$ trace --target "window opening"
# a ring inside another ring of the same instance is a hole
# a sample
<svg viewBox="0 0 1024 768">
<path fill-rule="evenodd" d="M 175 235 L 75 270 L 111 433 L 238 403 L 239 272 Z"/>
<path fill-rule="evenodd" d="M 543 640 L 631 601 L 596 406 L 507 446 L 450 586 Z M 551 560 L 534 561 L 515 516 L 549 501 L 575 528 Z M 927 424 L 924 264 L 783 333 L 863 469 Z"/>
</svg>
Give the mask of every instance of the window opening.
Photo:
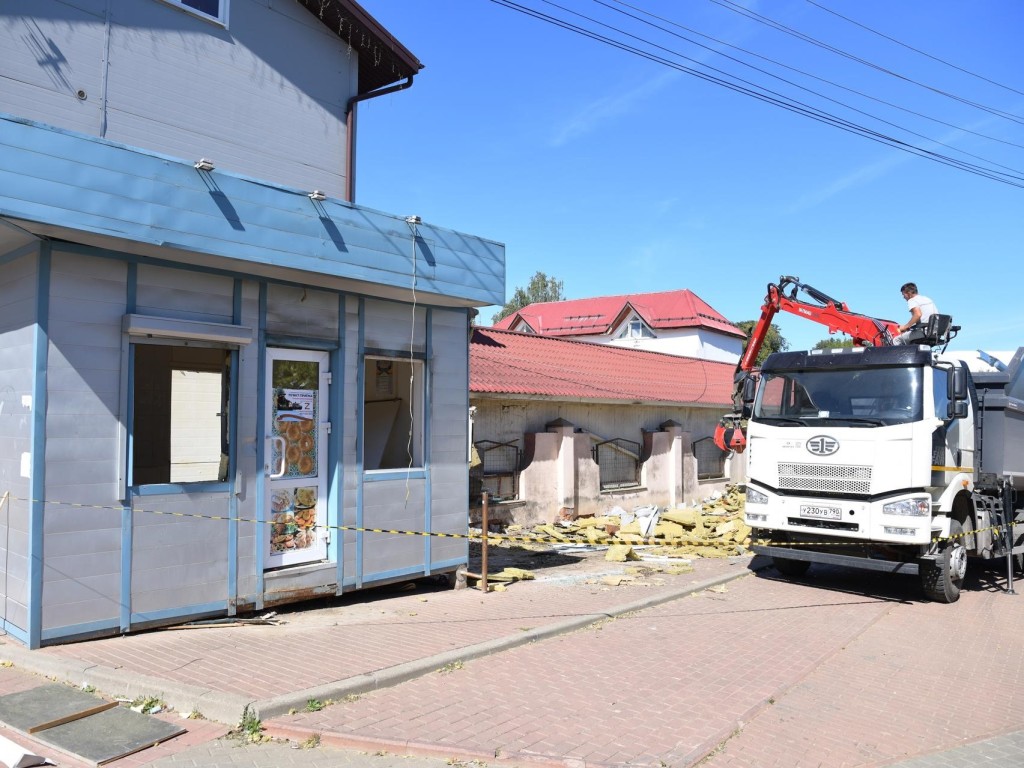
<svg viewBox="0 0 1024 768">
<path fill-rule="evenodd" d="M 614 438 L 597 443 L 593 448 L 593 457 L 599 468 L 600 491 L 638 486 L 640 477 L 640 443 L 620 438 Z"/>
<path fill-rule="evenodd" d="M 364 364 L 364 445 L 363 462 L 365 470 L 400 469 L 422 467 L 423 402 L 423 363 L 417 360 L 366 357 Z"/>
<path fill-rule="evenodd" d="M 229 0 L 163 0 L 168 4 L 180 7 L 182 9 L 195 14 L 218 22 L 227 25 Z"/>
<path fill-rule="evenodd" d="M 697 476 L 699 480 L 725 478 L 725 462 L 728 452 L 721 451 L 714 443 L 713 437 L 709 436 L 692 442 L 692 450 L 697 462 Z"/>
<path fill-rule="evenodd" d="M 472 484 L 474 501 L 480 503 L 483 491 L 488 492 L 489 498 L 495 501 L 510 501 L 519 499 L 519 474 L 521 466 L 522 449 L 514 441 L 501 443 L 487 440 L 473 442 L 481 462 L 470 471 L 480 482 Z"/>
<path fill-rule="evenodd" d="M 230 353 L 227 349 L 176 345 L 134 344 L 134 368 L 132 452 L 132 482 L 136 485 L 171 483 L 222 482 L 227 479 L 229 448 Z"/>
</svg>

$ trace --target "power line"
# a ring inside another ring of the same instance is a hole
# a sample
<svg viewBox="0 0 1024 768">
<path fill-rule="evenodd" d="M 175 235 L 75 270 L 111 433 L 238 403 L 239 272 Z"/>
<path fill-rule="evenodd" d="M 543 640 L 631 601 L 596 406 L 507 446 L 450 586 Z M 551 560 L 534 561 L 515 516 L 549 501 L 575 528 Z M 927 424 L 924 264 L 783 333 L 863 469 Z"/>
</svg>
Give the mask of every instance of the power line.
<svg viewBox="0 0 1024 768">
<path fill-rule="evenodd" d="M 805 0 L 810 4 L 845 21 L 914 52 L 966 74 L 996 86 L 1023 96 L 1024 92 L 959 66 L 914 47 L 841 14 L 813 0 Z"/>
<path fill-rule="evenodd" d="M 726 9 L 778 30 L 821 48 L 896 78 L 992 114 L 1023 125 L 1024 119 L 1011 113 L 976 102 L 918 81 L 837 48 L 771 19 L 741 6 L 731 0 L 709 0 Z"/>
<path fill-rule="evenodd" d="M 634 15 L 613 7 L 602 0 L 594 0 L 594 2 L 642 23 L 697 46 L 801 90 L 892 127 L 996 167 L 1002 168 L 1017 176 L 1023 172 L 959 148 L 940 140 L 927 136 L 855 107 L 818 91 L 813 90 L 735 57 L 729 55 Z M 655 47 L 670 52 L 696 64 L 757 87 L 764 87 L 749 82 L 724 71 L 704 64 L 638 37 L 629 33 L 623 33 L 633 38 L 642 40 Z M 607 27 L 621 31 L 602 22 L 583 16 L 589 20 Z M 582 16 L 583 15 L 556 5 L 563 10 Z M 631 8 L 636 8 L 618 0 L 614 1 Z M 549 0 L 542 0 L 553 5 Z"/>
<path fill-rule="evenodd" d="M 916 146 L 816 108 L 756 86 L 749 88 L 686 66 L 611 38 L 510 0 L 489 0 L 496 4 L 599 42 L 732 90 L 883 144 L 980 176 L 1024 189 L 1024 177 L 1017 174 L 1007 174 Z"/>
<path fill-rule="evenodd" d="M 899 105 L 798 68 L 691 28 L 628 3 L 623 0 L 611 0 L 611 1 L 669 25 L 699 36 L 720 45 L 770 63 L 774 65 L 878 103 L 947 127 L 991 141 L 1023 149 L 1024 145 L 976 131 Z M 723 56 L 719 51 L 653 24 L 656 28 Z M 593 1 L 644 23 L 649 23 L 637 17 L 615 8 L 602 0 Z"/>
</svg>

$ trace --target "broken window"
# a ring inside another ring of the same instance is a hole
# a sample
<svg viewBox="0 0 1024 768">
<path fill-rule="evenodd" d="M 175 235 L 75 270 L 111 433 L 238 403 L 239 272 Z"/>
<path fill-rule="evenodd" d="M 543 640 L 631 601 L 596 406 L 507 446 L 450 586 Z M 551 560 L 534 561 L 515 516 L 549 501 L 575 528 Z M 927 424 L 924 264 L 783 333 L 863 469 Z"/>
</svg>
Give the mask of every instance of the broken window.
<svg viewBox="0 0 1024 768">
<path fill-rule="evenodd" d="M 640 477 L 640 443 L 620 438 L 614 438 L 597 443 L 593 448 L 593 457 L 599 468 L 600 491 L 639 486 Z"/>
<path fill-rule="evenodd" d="M 421 361 L 395 358 L 368 357 L 364 360 L 364 419 L 363 430 L 364 440 L 363 463 L 364 470 L 419 468 L 423 466 L 423 391 L 424 366 Z"/>
<path fill-rule="evenodd" d="M 131 463 L 131 483 L 135 485 L 226 481 L 228 466 L 228 415 L 231 352 L 227 349 L 184 345 L 135 343 L 133 347 L 134 357 L 132 400 Z"/>
</svg>

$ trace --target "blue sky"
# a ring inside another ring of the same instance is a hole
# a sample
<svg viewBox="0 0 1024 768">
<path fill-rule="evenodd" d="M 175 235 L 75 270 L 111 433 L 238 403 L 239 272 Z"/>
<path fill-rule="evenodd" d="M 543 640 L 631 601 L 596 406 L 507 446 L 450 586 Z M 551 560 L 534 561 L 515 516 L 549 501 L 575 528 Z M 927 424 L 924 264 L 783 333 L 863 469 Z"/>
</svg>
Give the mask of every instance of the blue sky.
<svg viewBox="0 0 1024 768">
<path fill-rule="evenodd" d="M 686 67 L 750 88 L 743 80 L 895 140 L 1016 178 L 1014 186 L 916 156 L 557 27 L 489 0 L 364 0 L 364 6 L 426 65 L 411 89 L 361 104 L 356 202 L 499 241 L 506 245 L 506 297 L 539 270 L 564 281 L 567 299 L 689 288 L 733 322 L 757 318 L 767 283 L 791 274 L 865 314 L 902 321 L 909 316 L 898 286 L 912 280 L 963 328 L 950 349 L 1007 350 L 1024 344 L 1024 302 L 1018 298 L 1024 237 L 1024 5 L 1015 0 L 778 0 L 769 3 L 746 0 L 558 0 L 516 0 L 520 5 L 591 29 Z M 795 350 L 827 337 L 824 327 L 781 314 L 776 322 Z M 752 64 L 791 82 L 770 77 L 707 48 Z M 498 307 L 486 307 L 479 320 L 487 324 Z M 664 29 L 628 18 L 622 10 Z"/>
</svg>

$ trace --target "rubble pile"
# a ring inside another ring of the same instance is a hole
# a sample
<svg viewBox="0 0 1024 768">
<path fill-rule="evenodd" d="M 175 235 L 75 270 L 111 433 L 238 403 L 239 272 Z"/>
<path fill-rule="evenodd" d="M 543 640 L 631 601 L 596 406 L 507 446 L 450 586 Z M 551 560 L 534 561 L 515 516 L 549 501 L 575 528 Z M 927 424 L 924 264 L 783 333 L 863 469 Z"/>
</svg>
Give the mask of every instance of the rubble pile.
<svg viewBox="0 0 1024 768">
<path fill-rule="evenodd" d="M 620 561 L 637 559 L 634 548 L 643 547 L 644 557 L 657 556 L 685 558 L 698 557 L 726 557 L 745 553 L 750 540 L 751 530 L 742 519 L 746 494 L 737 486 L 729 486 L 725 493 L 714 493 L 700 502 L 685 508 L 667 509 L 651 506 L 635 507 L 631 513 L 617 507 L 602 516 L 584 517 L 526 528 L 516 525 L 508 526 L 499 543 L 516 546 L 545 548 L 554 544 L 608 546 L 606 559 Z"/>
</svg>

